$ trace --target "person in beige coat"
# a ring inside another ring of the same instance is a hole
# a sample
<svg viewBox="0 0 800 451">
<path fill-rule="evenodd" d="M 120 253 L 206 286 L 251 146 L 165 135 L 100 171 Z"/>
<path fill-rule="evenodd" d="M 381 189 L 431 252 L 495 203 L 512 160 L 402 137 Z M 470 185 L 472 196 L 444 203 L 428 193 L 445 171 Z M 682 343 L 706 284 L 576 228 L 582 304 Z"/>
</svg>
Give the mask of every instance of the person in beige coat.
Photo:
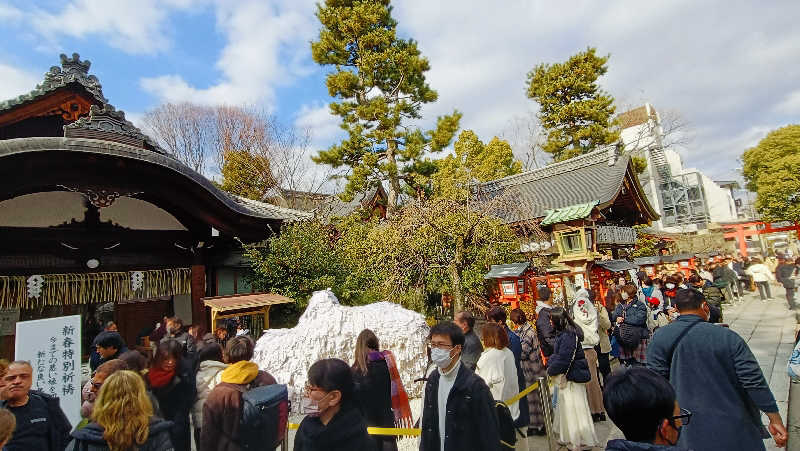
<svg viewBox="0 0 800 451">
<path fill-rule="evenodd" d="M 598 316 L 597 326 L 599 338 L 599 343 L 595 348 L 598 358 L 598 368 L 604 385 L 606 380 L 611 373 L 610 360 L 611 345 L 609 331 L 612 325 L 608 311 L 601 302 L 595 300 L 594 304 L 597 311 L 597 318 Z M 592 297 L 590 291 L 590 298 Z"/>
</svg>

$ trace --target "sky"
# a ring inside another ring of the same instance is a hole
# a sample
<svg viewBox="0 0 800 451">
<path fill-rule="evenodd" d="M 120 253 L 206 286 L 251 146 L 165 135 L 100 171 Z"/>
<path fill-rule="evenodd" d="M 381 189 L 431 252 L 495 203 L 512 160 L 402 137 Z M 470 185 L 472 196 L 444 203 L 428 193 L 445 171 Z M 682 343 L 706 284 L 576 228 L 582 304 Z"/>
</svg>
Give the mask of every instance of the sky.
<svg viewBox="0 0 800 451">
<path fill-rule="evenodd" d="M 776 128 L 800 121 L 800 108 L 800 2 L 793 0 L 762 2 L 729 0 L 687 1 L 555 1 L 399 0 L 393 2 L 400 38 L 414 38 L 432 66 L 426 79 L 439 94 L 439 101 L 425 106 L 420 126 L 432 126 L 438 116 L 457 109 L 463 113 L 462 128 L 475 130 L 485 142 L 495 135 L 508 136 L 513 121 L 536 114 L 537 104 L 525 96 L 526 74 L 538 63 L 560 62 L 590 46 L 610 56 L 607 74 L 599 80 L 601 87 L 615 97 L 619 112 L 649 102 L 659 111 L 677 113 L 688 125 L 688 142 L 678 149 L 686 166 L 699 168 L 715 179 L 735 179 L 741 153 Z M 313 63 L 309 46 L 319 33 L 314 0 L 62 0 L 56 1 L 0 0 L 0 101 L 32 90 L 50 66 L 59 64 L 58 54 L 75 52 L 92 61 L 91 72 L 100 78 L 106 98 L 136 123 L 145 111 L 165 102 L 188 101 L 211 104 L 255 105 L 274 113 L 280 120 L 311 130 L 315 149 L 326 148 L 342 136 L 336 119 L 328 113 L 329 97 L 324 79 L 330 69 Z"/>
</svg>

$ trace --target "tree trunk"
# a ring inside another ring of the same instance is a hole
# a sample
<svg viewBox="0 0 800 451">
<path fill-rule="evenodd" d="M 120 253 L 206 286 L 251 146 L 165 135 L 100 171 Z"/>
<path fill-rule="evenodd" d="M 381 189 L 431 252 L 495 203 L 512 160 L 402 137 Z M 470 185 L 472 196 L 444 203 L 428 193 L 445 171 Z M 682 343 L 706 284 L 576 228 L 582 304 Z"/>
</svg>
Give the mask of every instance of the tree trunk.
<svg viewBox="0 0 800 451">
<path fill-rule="evenodd" d="M 388 175 L 389 185 L 387 196 L 387 218 L 391 218 L 397 210 L 398 200 L 400 189 L 400 181 L 395 155 L 397 148 L 397 143 L 391 140 L 387 140 L 387 159 L 390 165 L 390 171 Z"/>
<path fill-rule="evenodd" d="M 465 301 L 462 286 L 462 278 L 464 250 L 463 240 L 457 238 L 454 257 L 449 266 L 449 270 L 451 279 L 451 288 L 455 313 L 465 310 Z"/>
</svg>

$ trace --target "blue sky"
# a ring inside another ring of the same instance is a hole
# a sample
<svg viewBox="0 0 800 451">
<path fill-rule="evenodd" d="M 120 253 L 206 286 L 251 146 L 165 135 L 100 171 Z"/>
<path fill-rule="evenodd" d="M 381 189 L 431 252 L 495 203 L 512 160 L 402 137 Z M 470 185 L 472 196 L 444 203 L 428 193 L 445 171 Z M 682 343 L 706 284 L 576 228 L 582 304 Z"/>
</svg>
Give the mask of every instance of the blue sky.
<svg viewBox="0 0 800 451">
<path fill-rule="evenodd" d="M 797 121 L 800 116 L 800 50 L 800 1 L 787 0 L 768 3 L 728 0 L 651 2 L 629 1 L 600 2 L 585 0 L 566 2 L 509 0 L 502 2 L 467 0 L 399 0 L 394 3 L 401 36 L 415 38 L 433 66 L 427 79 L 440 95 L 440 101 L 425 108 L 423 126 L 456 108 L 464 112 L 463 127 L 476 130 L 485 141 L 498 134 L 521 148 L 520 125 L 536 111 L 536 105 L 524 96 L 525 75 L 536 63 L 560 61 L 590 45 L 611 56 L 608 73 L 600 84 L 616 98 L 620 111 L 650 101 L 660 112 L 678 114 L 690 125 L 690 141 L 679 150 L 688 166 L 698 167 L 717 178 L 734 178 L 737 157 L 772 129 Z M 106 97 L 136 121 L 144 111 L 166 101 L 249 104 L 267 108 L 283 120 L 312 130 L 315 147 L 325 148 L 337 139 L 337 123 L 327 112 L 328 95 L 324 83 L 325 71 L 311 61 L 309 44 L 318 31 L 313 0 L 80 0 L 40 1 L 0 0 L 0 99 L 10 98 L 30 90 L 50 66 L 58 63 L 58 54 L 77 52 L 93 62 L 91 71 L 101 79 Z"/>
</svg>

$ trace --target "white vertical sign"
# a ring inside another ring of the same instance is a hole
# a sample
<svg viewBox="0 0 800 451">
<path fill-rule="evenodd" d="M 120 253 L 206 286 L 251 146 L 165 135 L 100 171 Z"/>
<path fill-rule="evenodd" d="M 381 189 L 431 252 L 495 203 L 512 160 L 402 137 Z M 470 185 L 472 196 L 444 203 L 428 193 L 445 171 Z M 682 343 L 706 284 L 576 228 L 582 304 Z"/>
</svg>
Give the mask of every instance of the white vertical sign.
<svg viewBox="0 0 800 451">
<path fill-rule="evenodd" d="M 15 359 L 29 361 L 33 368 L 33 381 L 32 388 L 59 398 L 61 407 L 74 427 L 80 422 L 81 388 L 81 315 L 75 315 L 45 319 L 20 322 L 16 323 Z"/>
</svg>

